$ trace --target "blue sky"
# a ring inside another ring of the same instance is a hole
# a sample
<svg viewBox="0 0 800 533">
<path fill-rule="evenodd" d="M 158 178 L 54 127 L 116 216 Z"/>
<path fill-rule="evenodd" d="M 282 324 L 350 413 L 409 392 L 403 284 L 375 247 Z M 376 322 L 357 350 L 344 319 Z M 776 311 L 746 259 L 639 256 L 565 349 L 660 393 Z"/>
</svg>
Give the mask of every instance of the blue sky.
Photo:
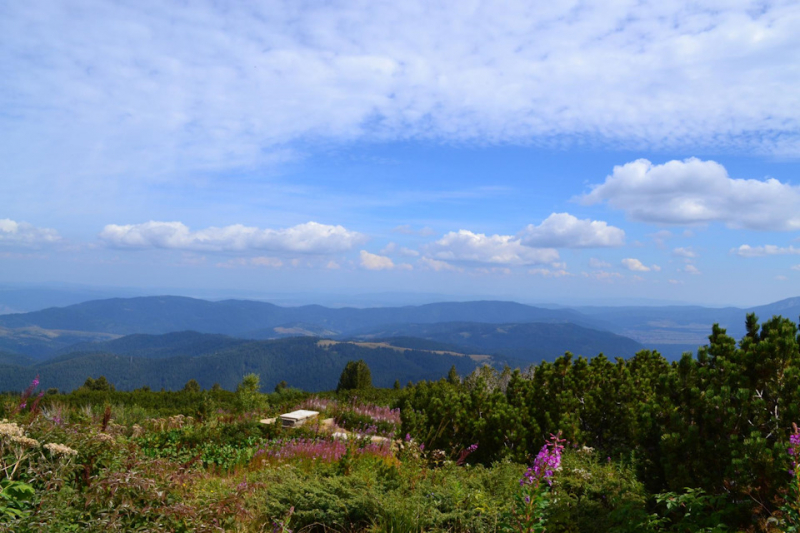
<svg viewBox="0 0 800 533">
<path fill-rule="evenodd" d="M 800 6 L 795 2 L 566 2 L 534 4 L 530 2 L 249 2 L 91 1 L 26 3 L 0 1 L 0 283 L 62 282 L 134 287 L 310 293 L 430 292 L 455 297 L 491 297 L 554 302 L 615 298 L 647 298 L 715 305 L 763 303 L 800 294 L 800 34 Z"/>
</svg>

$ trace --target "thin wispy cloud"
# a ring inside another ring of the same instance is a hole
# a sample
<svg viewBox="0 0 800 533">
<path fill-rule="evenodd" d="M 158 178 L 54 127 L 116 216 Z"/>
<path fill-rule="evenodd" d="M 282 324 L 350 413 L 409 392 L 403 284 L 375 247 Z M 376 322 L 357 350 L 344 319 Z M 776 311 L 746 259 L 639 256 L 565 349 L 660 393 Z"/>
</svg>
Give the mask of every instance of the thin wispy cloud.
<svg viewBox="0 0 800 533">
<path fill-rule="evenodd" d="M 164 179 L 194 172 L 258 166 L 297 157 L 297 149 L 316 139 L 336 141 L 426 139 L 436 141 L 565 145 L 587 141 L 630 147 L 704 146 L 788 154 L 799 154 L 800 74 L 794 67 L 800 40 L 800 6 L 794 2 L 704 7 L 696 3 L 601 2 L 534 4 L 522 1 L 505 3 L 411 2 L 306 3 L 286 0 L 259 4 L 184 3 L 144 0 L 132 4 L 85 0 L 75 2 L 7 3 L 0 22 L 4 45 L 0 50 L 0 106 L 15 112 L 0 114 L 0 128 L 10 133 L 0 152 L 9 169 L 46 181 L 67 167 L 75 177 L 126 175 L 139 180 Z M 47 150 L 53 157 L 37 157 Z"/>
</svg>

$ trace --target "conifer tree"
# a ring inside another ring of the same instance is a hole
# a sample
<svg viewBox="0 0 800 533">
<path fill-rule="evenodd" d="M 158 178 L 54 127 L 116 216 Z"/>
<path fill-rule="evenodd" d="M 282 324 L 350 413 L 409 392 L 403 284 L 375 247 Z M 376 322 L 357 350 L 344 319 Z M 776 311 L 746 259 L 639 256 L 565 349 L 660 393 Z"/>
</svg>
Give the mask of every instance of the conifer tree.
<svg viewBox="0 0 800 533">
<path fill-rule="evenodd" d="M 349 361 L 342 372 L 337 388 L 337 392 L 344 390 L 367 389 L 372 387 L 371 373 L 369 367 L 362 359 L 358 361 Z"/>
</svg>

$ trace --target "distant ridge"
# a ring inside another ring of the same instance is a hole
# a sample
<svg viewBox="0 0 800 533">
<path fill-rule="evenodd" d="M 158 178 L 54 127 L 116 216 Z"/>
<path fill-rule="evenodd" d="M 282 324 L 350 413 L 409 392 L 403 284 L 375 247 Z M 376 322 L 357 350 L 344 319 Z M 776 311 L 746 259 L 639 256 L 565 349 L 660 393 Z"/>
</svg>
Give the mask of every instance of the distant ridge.
<svg viewBox="0 0 800 533">
<path fill-rule="evenodd" d="M 190 330 L 201 332 L 261 338 L 276 337 L 281 335 L 269 329 L 297 323 L 314 324 L 341 334 L 357 329 L 395 323 L 432 323 L 446 321 L 464 321 L 494 323 L 530 322 L 571 322 L 591 327 L 602 327 L 601 321 L 590 318 L 570 309 L 546 309 L 510 302 L 493 301 L 436 303 L 418 306 L 367 308 L 331 308 L 315 305 L 296 307 L 281 307 L 270 303 L 242 300 L 228 300 L 217 302 L 174 296 L 119 298 L 91 301 L 60 308 L 50 308 L 34 312 L 0 316 L 0 327 L 17 328 L 36 326 L 50 330 L 88 331 L 122 335 L 137 333 L 159 334 Z"/>
<path fill-rule="evenodd" d="M 603 353 L 609 357 L 630 357 L 646 347 L 632 339 L 609 332 L 587 328 L 570 323 L 536 323 L 492 324 L 468 322 L 447 322 L 432 324 L 405 324 L 379 328 L 356 336 L 361 339 L 401 339 L 400 342 L 410 343 L 409 338 L 423 339 L 437 343 L 443 347 L 450 346 L 457 350 L 466 350 L 470 353 L 484 353 L 504 356 L 528 363 L 538 363 L 545 360 L 551 361 L 568 351 L 576 355 L 591 357 Z"/>
</svg>

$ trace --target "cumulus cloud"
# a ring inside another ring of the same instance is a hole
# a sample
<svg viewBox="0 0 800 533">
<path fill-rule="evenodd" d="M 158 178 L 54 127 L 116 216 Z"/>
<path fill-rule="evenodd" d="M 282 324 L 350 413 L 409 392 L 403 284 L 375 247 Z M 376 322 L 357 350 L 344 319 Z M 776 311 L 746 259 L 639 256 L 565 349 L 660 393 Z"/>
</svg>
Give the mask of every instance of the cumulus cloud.
<svg viewBox="0 0 800 533">
<path fill-rule="evenodd" d="M 370 253 L 364 250 L 360 250 L 360 263 L 362 267 L 368 270 L 391 270 L 395 268 L 395 265 L 392 260 L 388 257 Z"/>
<path fill-rule="evenodd" d="M 450 264 L 444 261 L 438 260 L 433 259 L 428 257 L 422 257 L 417 262 L 422 268 L 439 272 L 444 272 L 448 271 L 455 272 L 460 272 L 464 269 Z"/>
<path fill-rule="evenodd" d="M 10 175 L 20 174 L 20 182 L 45 182 L 69 168 L 98 180 L 122 174 L 159 179 L 192 171 L 251 168 L 301 139 L 408 139 L 555 144 L 595 140 L 621 146 L 710 146 L 796 154 L 800 151 L 797 125 L 800 118 L 799 74 L 795 67 L 800 15 L 794 3 L 707 5 L 685 2 L 551 2 L 547 6 L 519 0 L 504 3 L 502 10 L 490 2 L 368 2 L 355 7 L 339 2 L 298 3 L 293 0 L 278 0 L 266 3 L 168 2 L 149 0 L 127 3 L 80 0 L 70 10 L 58 3 L 35 7 L 29 2 L 5 2 L 1 26 L 5 46 L 0 48 L 0 76 L 4 81 L 4 101 L 12 113 L 0 114 L 0 130 L 13 133 L 0 147 L 0 156 Z"/>
<path fill-rule="evenodd" d="M 594 186 L 591 191 L 579 198 L 585 205 L 606 202 L 613 208 L 625 211 L 631 219 L 644 222 L 683 225 L 721 222 L 730 227 L 770 231 L 789 231 L 800 230 L 800 187 L 784 183 L 772 178 L 764 180 L 730 178 L 725 168 L 719 163 L 692 158 L 683 161 L 673 160 L 657 166 L 644 158 L 616 167 L 604 183 Z"/>
<path fill-rule="evenodd" d="M 414 229 L 411 225 L 405 224 L 407 225 L 400 225 L 396 227 L 391 231 L 405 235 L 422 236 L 430 236 L 434 234 L 434 230 L 431 228 L 426 226 L 418 229 Z"/>
<path fill-rule="evenodd" d="M 54 244 L 62 239 L 56 230 L 48 228 L 42 228 L 36 227 L 26 222 L 19 222 L 9 219 L 0 219 L 0 245 L 15 245 L 29 247 L 36 247 L 41 245 Z"/>
<path fill-rule="evenodd" d="M 535 269 L 531 269 L 527 272 L 532 275 L 536 275 L 546 277 L 558 277 L 573 276 L 569 272 L 563 269 L 553 269 L 553 270 L 545 268 L 537 268 Z"/>
<path fill-rule="evenodd" d="M 796 271 L 800 271 L 800 264 L 799 264 L 791 266 L 791 269 Z"/>
<path fill-rule="evenodd" d="M 233 251 L 264 250 L 313 254 L 325 254 L 346 251 L 365 241 L 366 237 L 358 232 L 350 231 L 341 226 L 335 226 L 310 222 L 283 229 L 264 229 L 239 225 L 233 225 L 222 227 L 212 227 L 192 232 L 184 223 L 151 221 L 142 224 L 124 225 L 111 224 L 106 226 L 98 237 L 107 245 L 120 248 L 139 249 L 157 248 L 187 250 L 218 251 Z"/>
<path fill-rule="evenodd" d="M 660 270 L 660 267 L 654 264 L 652 268 L 645 265 L 638 259 L 634 258 L 625 258 L 620 262 L 628 269 L 632 271 L 641 272 L 648 272 L 652 270 Z"/>
<path fill-rule="evenodd" d="M 683 271 L 690 274 L 697 275 L 701 274 L 700 270 L 694 265 L 690 264 L 688 264 L 684 266 Z"/>
<path fill-rule="evenodd" d="M 592 257 L 589 261 L 589 265 L 591 268 L 598 269 L 610 268 L 611 264 L 605 261 Z"/>
<path fill-rule="evenodd" d="M 669 239 L 673 236 L 671 232 L 667 230 L 662 230 L 648 235 L 648 237 L 651 237 L 658 247 L 662 247 L 665 245 L 665 241 Z"/>
<path fill-rule="evenodd" d="M 475 273 L 482 274 L 490 274 L 509 275 L 512 273 L 511 269 L 506 267 L 491 267 L 489 268 L 483 267 L 475 269 Z"/>
<path fill-rule="evenodd" d="M 417 257 L 421 254 L 418 251 L 404 247 L 399 247 L 395 242 L 389 242 L 384 248 L 380 250 L 380 254 L 385 255 L 390 255 L 394 254 L 407 257 Z"/>
<path fill-rule="evenodd" d="M 614 247 L 624 245 L 625 233 L 622 229 L 610 226 L 606 222 L 587 219 L 582 220 L 568 213 L 553 213 L 538 226 L 528 225 L 520 234 L 522 245 L 540 248 L 575 248 Z"/>
<path fill-rule="evenodd" d="M 437 260 L 510 265 L 548 264 L 559 260 L 559 255 L 557 250 L 550 248 L 532 248 L 522 245 L 519 239 L 512 236 L 496 235 L 489 236 L 465 230 L 460 230 L 456 232 L 449 232 L 426 248 L 430 255 Z"/>
<path fill-rule="evenodd" d="M 613 272 L 598 270 L 599 271 L 586 272 L 582 272 L 582 276 L 586 278 L 590 278 L 601 281 L 612 281 L 615 279 L 620 279 L 624 277 L 618 272 Z"/>
<path fill-rule="evenodd" d="M 244 258 L 234 258 L 224 262 L 217 263 L 216 266 L 223 268 L 232 268 L 250 266 L 274 268 L 279 268 L 283 266 L 283 261 L 275 257 L 258 256 L 260 257 Z"/>
<path fill-rule="evenodd" d="M 696 258 L 698 254 L 690 247 L 679 247 L 673 249 L 672 253 L 676 256 L 689 259 Z"/>
<path fill-rule="evenodd" d="M 753 246 L 745 244 L 731 250 L 731 252 L 742 257 L 760 257 L 774 255 L 793 255 L 800 254 L 800 249 L 793 246 L 781 247 L 775 245 Z"/>
</svg>

